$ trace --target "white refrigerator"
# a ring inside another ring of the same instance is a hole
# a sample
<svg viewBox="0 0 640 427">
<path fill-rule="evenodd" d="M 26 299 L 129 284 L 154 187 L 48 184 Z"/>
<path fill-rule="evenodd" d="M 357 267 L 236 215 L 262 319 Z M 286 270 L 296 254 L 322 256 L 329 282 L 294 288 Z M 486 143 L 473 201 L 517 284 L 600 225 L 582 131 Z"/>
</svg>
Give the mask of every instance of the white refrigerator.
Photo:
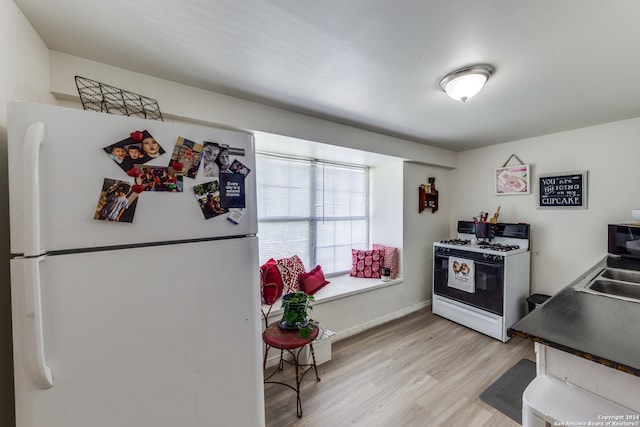
<svg viewBox="0 0 640 427">
<path fill-rule="evenodd" d="M 8 142 L 11 242 L 11 289 L 12 297 L 16 415 L 17 427 L 127 427 L 264 426 L 264 413 L 261 332 L 260 326 L 254 144 L 252 134 L 234 130 L 178 124 L 44 105 L 10 102 L 8 106 Z M 139 148 L 148 134 L 162 147 L 161 154 L 126 170 L 112 154 L 112 147 Z M 234 173 L 203 176 L 203 146 L 212 144 L 239 168 Z M 158 184 L 154 189 L 142 184 L 139 173 L 147 173 Z M 204 208 L 209 197 L 217 202 L 212 213 Z M 123 216 L 103 214 L 107 205 Z M 174 180 L 161 181 L 168 170 Z"/>
</svg>

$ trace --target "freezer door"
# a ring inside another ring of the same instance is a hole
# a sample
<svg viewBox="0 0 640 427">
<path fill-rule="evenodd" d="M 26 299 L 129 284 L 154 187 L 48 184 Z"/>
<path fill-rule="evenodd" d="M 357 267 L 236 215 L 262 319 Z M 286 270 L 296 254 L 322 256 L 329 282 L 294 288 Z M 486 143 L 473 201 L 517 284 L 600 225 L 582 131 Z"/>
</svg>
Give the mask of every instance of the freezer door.
<svg viewBox="0 0 640 427">
<path fill-rule="evenodd" d="M 257 233 L 255 181 L 254 137 L 248 133 L 217 128 L 177 124 L 46 105 L 10 102 L 8 106 L 8 141 L 10 197 L 11 253 L 32 256 L 52 251 L 190 239 L 195 238 L 249 235 Z M 105 178 L 134 183 L 134 179 L 109 157 L 104 148 L 128 138 L 136 130 L 147 130 L 162 146 L 166 153 L 144 165 L 168 166 L 179 136 L 200 144 L 207 140 L 230 146 L 230 162 L 236 160 L 246 166 L 248 173 L 244 179 L 244 197 L 245 213 L 238 225 L 228 220 L 230 213 L 222 213 L 206 220 L 194 190 L 194 186 L 215 180 L 204 176 L 202 165 L 196 179 L 183 177 L 183 192 L 142 192 L 125 214 L 131 216 L 133 222 L 108 222 L 94 219 Z"/>
<path fill-rule="evenodd" d="M 54 427 L 88 427 L 263 426 L 264 418 L 259 303 L 256 238 L 226 240 L 12 260 L 12 295 L 17 427 L 47 426 Z M 33 319 L 41 316 L 42 327 L 39 331 Z M 39 276 L 40 284 L 28 283 L 32 276 Z M 47 384 L 47 371 L 52 383 Z M 38 274 L 29 274 L 36 267 Z"/>
</svg>

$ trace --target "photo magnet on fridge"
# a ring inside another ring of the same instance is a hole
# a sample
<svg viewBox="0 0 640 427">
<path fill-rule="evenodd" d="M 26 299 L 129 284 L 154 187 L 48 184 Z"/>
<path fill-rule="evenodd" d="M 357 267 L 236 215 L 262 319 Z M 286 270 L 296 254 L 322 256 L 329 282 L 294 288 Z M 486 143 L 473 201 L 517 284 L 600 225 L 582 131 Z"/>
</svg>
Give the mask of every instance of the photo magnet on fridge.
<svg viewBox="0 0 640 427">
<path fill-rule="evenodd" d="M 188 177 L 194 179 L 197 177 L 198 171 L 202 157 L 203 145 L 187 139 L 183 137 L 178 137 L 174 148 L 169 166 L 176 170 L 180 174 Z"/>
<path fill-rule="evenodd" d="M 219 176 L 219 172 L 218 157 L 223 147 L 222 145 L 215 142 L 209 141 L 205 141 L 204 144 L 202 160 L 203 166 L 203 170 L 202 172 L 204 177 L 213 177 L 217 178 Z"/>
<path fill-rule="evenodd" d="M 246 177 L 249 174 L 250 170 L 246 166 L 236 159 L 231 163 L 230 170 L 231 172 L 235 174 L 240 174 Z"/>
<path fill-rule="evenodd" d="M 137 204 L 138 194 L 134 189 L 135 185 L 125 181 L 105 178 L 103 184 L 99 199 L 94 216 L 94 219 L 103 221 L 132 223 Z"/>
<path fill-rule="evenodd" d="M 135 167 L 126 172 L 127 174 L 135 178 L 135 183 L 134 190 L 157 192 L 183 192 L 183 177 L 171 167 L 143 165 L 135 165 Z"/>
<path fill-rule="evenodd" d="M 103 148 L 103 149 L 115 163 L 119 165 L 121 169 L 126 172 L 133 168 L 136 164 L 144 164 L 162 155 L 165 151 L 150 133 L 146 130 L 142 131 L 135 131 L 131 133 L 129 137 Z"/>
<path fill-rule="evenodd" d="M 221 207 L 220 200 L 220 184 L 218 180 L 216 180 L 209 182 L 194 186 L 193 188 L 197 202 L 206 220 L 228 212 L 230 211 L 228 209 Z"/>
</svg>

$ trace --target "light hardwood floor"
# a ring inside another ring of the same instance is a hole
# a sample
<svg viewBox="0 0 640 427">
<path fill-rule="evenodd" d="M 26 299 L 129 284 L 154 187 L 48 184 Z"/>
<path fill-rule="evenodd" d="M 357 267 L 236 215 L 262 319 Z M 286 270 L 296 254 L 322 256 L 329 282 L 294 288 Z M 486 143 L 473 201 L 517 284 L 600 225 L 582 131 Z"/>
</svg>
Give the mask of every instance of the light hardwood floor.
<svg viewBox="0 0 640 427">
<path fill-rule="evenodd" d="M 296 416 L 295 392 L 281 385 L 265 384 L 266 421 L 268 427 L 283 427 L 298 426 L 321 427 L 361 426 L 374 427 L 436 426 L 458 427 L 509 427 L 520 425 L 479 399 L 480 393 L 523 357 L 535 361 L 532 342 L 519 337 L 504 343 L 434 315 L 428 308 L 332 344 L 332 360 L 319 366 L 320 382 L 316 382 L 312 370 L 305 377 L 301 393 L 303 409 L 302 419 Z M 293 367 L 285 366 L 285 370 L 279 376 L 293 381 Z"/>
</svg>

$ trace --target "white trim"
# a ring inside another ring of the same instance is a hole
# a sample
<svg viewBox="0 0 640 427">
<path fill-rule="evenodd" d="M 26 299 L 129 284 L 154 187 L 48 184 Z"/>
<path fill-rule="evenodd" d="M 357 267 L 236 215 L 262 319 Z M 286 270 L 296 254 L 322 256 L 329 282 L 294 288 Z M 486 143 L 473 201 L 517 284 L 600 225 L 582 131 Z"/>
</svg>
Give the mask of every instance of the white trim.
<svg viewBox="0 0 640 427">
<path fill-rule="evenodd" d="M 537 342 L 534 342 L 534 350 L 536 354 L 536 375 L 538 376 L 547 375 L 546 368 L 546 353 L 545 349 L 547 348 L 546 346 Z"/>
</svg>

